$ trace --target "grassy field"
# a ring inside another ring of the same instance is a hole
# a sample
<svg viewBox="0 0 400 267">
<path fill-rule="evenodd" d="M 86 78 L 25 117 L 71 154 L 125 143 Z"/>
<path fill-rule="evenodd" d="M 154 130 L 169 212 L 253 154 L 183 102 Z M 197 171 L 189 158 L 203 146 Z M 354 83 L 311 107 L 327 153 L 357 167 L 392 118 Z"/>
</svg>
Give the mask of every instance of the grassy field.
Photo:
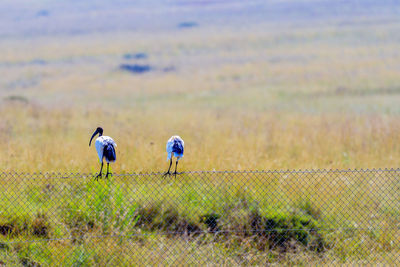
<svg viewBox="0 0 400 267">
<path fill-rule="evenodd" d="M 91 134 L 99 124 L 105 129 L 105 134 L 113 137 L 118 145 L 118 163 L 113 167 L 118 172 L 141 171 L 159 171 L 165 168 L 165 142 L 172 134 L 178 134 L 187 142 L 186 154 L 182 167 L 188 170 L 217 169 L 254 169 L 392 167 L 398 165 L 398 146 L 399 120 L 397 76 L 398 58 L 396 43 L 388 37 L 397 25 L 385 26 L 372 31 L 368 28 L 355 29 L 346 34 L 329 28 L 301 31 L 288 30 L 284 39 L 282 33 L 268 32 L 264 34 L 223 34 L 209 37 L 206 32 L 178 33 L 176 38 L 144 36 L 138 44 L 131 48 L 140 36 L 126 34 L 119 36 L 95 36 L 49 40 L 43 37 L 28 43 L 29 50 L 16 41 L 0 44 L 14 52 L 2 55 L 3 67 L 1 116 L 1 159 L 6 170 L 34 171 L 51 171 L 68 170 L 88 172 L 98 168 L 93 150 L 86 147 Z M 156 69 L 149 73 L 136 75 L 118 70 L 118 65 L 124 63 L 123 54 L 144 50 L 149 56 L 145 63 Z M 173 66 L 177 69 L 168 73 L 157 69 Z M 36 57 L 48 63 L 43 64 L 31 63 Z M 114 42 L 101 43 L 103 39 L 114 38 Z M 205 45 L 199 35 L 210 39 Z M 31 49 L 36 50 L 32 57 Z"/>
<path fill-rule="evenodd" d="M 100 169 L 95 149 L 87 144 L 96 127 L 101 126 L 117 143 L 117 162 L 112 165 L 113 180 L 96 183 L 88 176 L 65 179 L 50 176 L 41 178 L 0 176 L 2 188 L 0 222 L 0 261 L 12 265 L 39 263 L 43 265 L 132 265 L 142 263 L 144 254 L 148 265 L 260 265 L 275 263 L 299 265 L 314 264 L 396 264 L 399 254 L 398 174 L 388 175 L 296 175 L 283 179 L 282 173 L 271 176 L 205 175 L 182 174 L 176 178 L 163 178 L 159 175 L 129 176 L 133 172 L 164 172 L 167 168 L 165 144 L 171 135 L 180 135 L 185 141 L 185 157 L 179 162 L 179 171 L 232 170 L 390 168 L 399 166 L 400 150 L 398 139 L 400 133 L 399 22 L 388 2 L 349 7 L 319 2 L 300 1 L 294 7 L 286 1 L 271 1 L 271 7 L 254 0 L 245 5 L 235 1 L 200 6 L 178 3 L 176 10 L 160 4 L 160 9 L 148 10 L 143 2 L 136 7 L 124 8 L 123 0 L 108 9 L 101 0 L 94 11 L 88 10 L 86 2 L 73 7 L 61 1 L 45 10 L 38 4 L 24 9 L 20 19 L 17 4 L 12 9 L 0 3 L 0 11 L 7 10 L 1 18 L 0 37 L 0 164 L 2 172 L 95 173 Z M 269 220 L 279 221 L 275 228 L 294 228 L 306 220 L 306 228 L 285 239 L 295 243 L 270 250 L 271 239 L 254 234 L 254 219 L 265 226 Z M 189 230 L 208 231 L 208 222 L 217 215 L 223 231 L 242 230 L 242 234 L 191 234 Z M 124 70 L 123 65 L 149 68 L 147 73 L 134 73 Z M 168 235 L 172 231 L 187 232 L 182 235 Z M 306 232 L 308 241 L 302 243 L 302 235 Z M 119 238 L 120 233 L 131 238 Z"/>
<path fill-rule="evenodd" d="M 94 181 L 93 175 L 53 174 L 37 175 L 23 174 L 3 175 L 1 186 L 7 189 L 1 198 L 0 231 L 1 257 L 8 263 L 19 263 L 47 265 L 129 265 L 133 264 L 156 265 L 162 264 L 171 265 L 263 265 L 272 263 L 291 264 L 358 264 L 372 262 L 376 264 L 394 264 L 398 261 L 400 234 L 398 227 L 399 208 L 398 171 L 364 171 L 270 172 L 216 172 L 188 173 L 173 177 L 164 177 L 160 174 L 118 175 L 109 180 Z"/>
</svg>

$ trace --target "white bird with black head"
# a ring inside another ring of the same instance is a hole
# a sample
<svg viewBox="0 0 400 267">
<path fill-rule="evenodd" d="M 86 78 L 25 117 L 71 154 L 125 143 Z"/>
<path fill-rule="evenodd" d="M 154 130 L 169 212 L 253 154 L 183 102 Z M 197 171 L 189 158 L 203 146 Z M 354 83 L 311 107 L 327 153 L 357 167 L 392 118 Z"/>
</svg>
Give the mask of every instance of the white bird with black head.
<svg viewBox="0 0 400 267">
<path fill-rule="evenodd" d="M 98 134 L 99 134 L 99 138 L 98 136 L 95 141 L 95 145 L 101 165 L 100 173 L 96 176 L 95 180 L 97 181 L 99 177 L 102 178 L 103 159 L 104 157 L 107 163 L 107 172 L 105 177 L 108 178 L 108 176 L 112 174 L 109 171 L 109 163 L 111 162 L 115 162 L 116 158 L 116 155 L 115 148 L 117 145 L 111 137 L 107 136 L 103 136 L 103 129 L 99 126 L 93 134 L 90 140 L 89 145 L 90 147 L 92 139 Z"/>
<path fill-rule="evenodd" d="M 182 138 L 178 136 L 172 136 L 167 142 L 166 146 L 166 150 L 168 155 L 167 157 L 167 161 L 170 160 L 169 170 L 163 175 L 170 175 L 170 171 L 172 163 L 172 157 L 174 156 L 176 157 L 176 161 L 175 172 L 173 173 L 176 177 L 177 171 L 177 167 L 179 159 L 183 157 L 184 151 L 184 142 Z"/>
</svg>

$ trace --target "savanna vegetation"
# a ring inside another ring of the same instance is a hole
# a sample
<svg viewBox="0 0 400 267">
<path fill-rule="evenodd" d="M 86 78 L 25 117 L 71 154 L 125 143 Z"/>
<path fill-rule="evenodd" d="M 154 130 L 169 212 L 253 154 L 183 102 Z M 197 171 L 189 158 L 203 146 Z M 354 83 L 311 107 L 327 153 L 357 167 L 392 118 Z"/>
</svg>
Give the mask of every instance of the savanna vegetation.
<svg viewBox="0 0 400 267">
<path fill-rule="evenodd" d="M 271 263 L 294 264 L 396 264 L 400 255 L 398 172 L 348 173 L 315 172 L 243 174 L 225 173 L 188 173 L 192 171 L 251 170 L 397 168 L 400 158 L 399 135 L 400 131 L 399 42 L 398 34 L 400 23 L 396 18 L 371 15 L 293 23 L 259 21 L 221 26 L 211 25 L 202 20 L 177 23 L 177 27 L 160 31 L 122 30 L 98 32 L 93 30 L 80 34 L 1 35 L 0 53 L 0 185 L 0 262 L 8 265 L 47 266 L 56 264 L 70 266 L 145 265 L 263 265 Z M 98 125 L 117 142 L 117 162 L 112 165 L 113 179 L 94 182 L 91 174 L 98 171 L 99 165 L 95 149 L 88 146 L 89 138 Z M 160 174 L 167 169 L 165 142 L 174 133 L 185 139 L 185 156 L 179 164 L 180 176 L 165 177 Z M 50 172 L 45 175 L 14 174 L 21 173 Z M 82 174 L 68 178 L 69 172 Z"/>
</svg>

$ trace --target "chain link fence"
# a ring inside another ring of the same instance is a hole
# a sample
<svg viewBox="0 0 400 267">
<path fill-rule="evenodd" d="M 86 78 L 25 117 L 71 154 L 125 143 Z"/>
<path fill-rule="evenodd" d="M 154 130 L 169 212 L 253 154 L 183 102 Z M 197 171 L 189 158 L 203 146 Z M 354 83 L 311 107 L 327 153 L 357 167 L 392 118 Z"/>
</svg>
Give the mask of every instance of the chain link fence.
<svg viewBox="0 0 400 267">
<path fill-rule="evenodd" d="M 110 178 L 94 181 L 94 174 L 66 173 L 0 173 L 0 265 L 49 266 L 59 265 L 72 266 L 194 265 L 257 265 L 280 264 L 383 264 L 396 265 L 400 263 L 400 169 L 374 169 L 367 170 L 255 171 L 212 171 L 188 172 L 166 176 L 161 173 L 115 174 Z"/>
</svg>

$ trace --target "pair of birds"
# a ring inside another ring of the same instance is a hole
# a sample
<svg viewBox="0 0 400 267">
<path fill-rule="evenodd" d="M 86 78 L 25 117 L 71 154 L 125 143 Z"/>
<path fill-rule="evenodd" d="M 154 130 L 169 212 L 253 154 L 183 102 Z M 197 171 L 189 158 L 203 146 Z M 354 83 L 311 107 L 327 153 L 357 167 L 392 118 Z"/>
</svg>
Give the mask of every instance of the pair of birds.
<svg viewBox="0 0 400 267">
<path fill-rule="evenodd" d="M 101 165 L 100 172 L 95 178 L 96 181 L 102 177 L 103 161 L 103 157 L 107 163 L 107 168 L 106 179 L 111 174 L 109 171 L 109 162 L 115 162 L 116 156 L 115 148 L 117 145 L 111 137 L 107 136 L 103 136 L 103 129 L 100 127 L 98 127 L 93 134 L 90 140 L 89 145 L 90 146 L 93 138 L 98 134 L 100 136 L 95 139 L 95 145 Z M 183 157 L 184 151 L 184 141 L 178 136 L 173 136 L 167 141 L 166 150 L 168 154 L 167 161 L 170 160 L 168 171 L 163 175 L 171 175 L 170 171 L 172 163 L 172 157 L 175 156 L 176 158 L 176 164 L 174 173 L 175 177 L 177 173 L 177 167 L 179 159 Z"/>
</svg>

